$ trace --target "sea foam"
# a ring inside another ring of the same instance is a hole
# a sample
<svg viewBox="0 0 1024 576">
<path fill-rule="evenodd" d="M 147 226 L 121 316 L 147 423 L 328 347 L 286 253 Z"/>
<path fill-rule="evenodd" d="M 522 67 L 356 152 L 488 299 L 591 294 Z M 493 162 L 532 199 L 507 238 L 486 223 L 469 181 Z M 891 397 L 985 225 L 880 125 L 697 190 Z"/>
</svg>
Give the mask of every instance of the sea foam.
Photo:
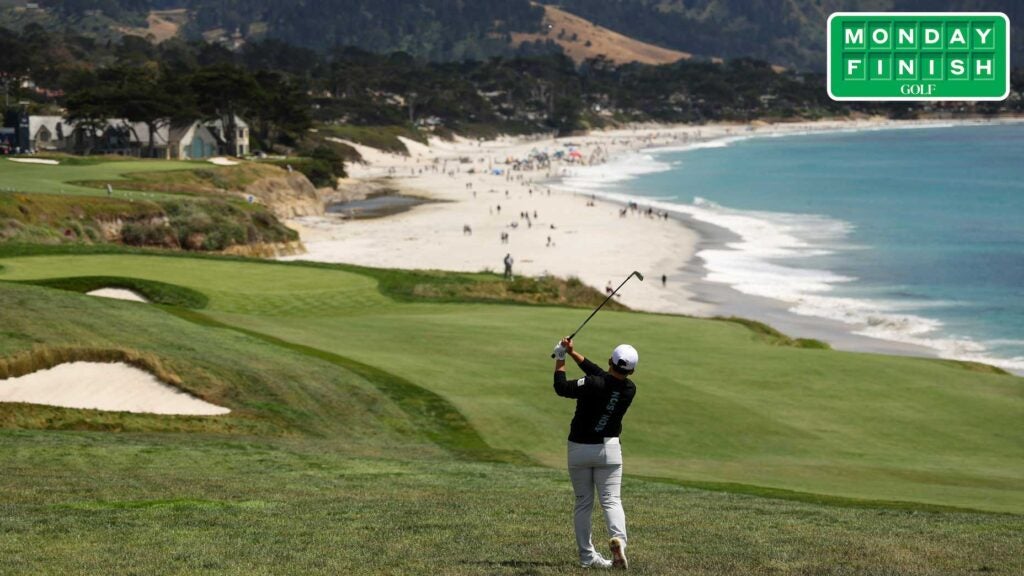
<svg viewBox="0 0 1024 576">
<path fill-rule="evenodd" d="M 986 345 L 966 337 L 944 334 L 942 321 L 921 315 L 922 310 L 957 303 L 904 300 L 860 299 L 836 294 L 837 289 L 858 279 L 799 262 L 809 258 L 862 249 L 850 243 L 848 237 L 854 228 L 851 223 L 821 215 L 731 209 L 697 196 L 688 204 L 662 198 L 640 197 L 618 192 L 623 182 L 645 174 L 670 170 L 673 165 L 658 158 L 657 153 L 726 147 L 753 136 L 736 136 L 728 138 L 629 154 L 602 165 L 574 168 L 557 187 L 592 194 L 621 203 L 634 203 L 657 210 L 678 214 L 728 230 L 736 237 L 722 246 L 701 250 L 696 256 L 703 261 L 707 280 L 725 284 L 742 293 L 784 302 L 791 313 L 841 322 L 854 334 L 928 348 L 943 358 L 989 363 L 1016 372 L 1024 371 L 1024 357 L 1000 358 L 991 356 Z"/>
</svg>

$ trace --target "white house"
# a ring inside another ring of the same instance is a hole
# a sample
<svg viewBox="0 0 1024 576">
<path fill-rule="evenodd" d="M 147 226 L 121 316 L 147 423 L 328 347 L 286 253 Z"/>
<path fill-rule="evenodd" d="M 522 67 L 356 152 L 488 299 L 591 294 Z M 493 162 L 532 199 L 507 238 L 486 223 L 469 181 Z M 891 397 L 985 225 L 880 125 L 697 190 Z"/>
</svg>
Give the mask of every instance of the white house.
<svg viewBox="0 0 1024 576">
<path fill-rule="evenodd" d="M 124 119 L 110 119 L 94 132 L 78 127 L 61 116 L 28 116 L 30 149 L 37 150 L 116 154 L 128 156 L 148 156 L 171 159 L 203 159 L 221 155 L 243 156 L 250 154 L 249 125 L 236 116 L 237 146 L 233 148 L 224 136 L 224 123 L 220 121 L 210 123 L 197 121 L 176 125 L 160 124 L 150 138 L 150 128 L 144 123 L 131 123 Z M 149 148 L 152 139 L 153 150 Z"/>
<path fill-rule="evenodd" d="M 204 159 L 218 155 L 218 140 L 208 128 L 197 121 L 190 124 L 171 128 L 169 134 L 168 158 L 177 159 Z"/>
<path fill-rule="evenodd" d="M 229 156 L 242 157 L 251 153 L 250 140 L 250 126 L 242 119 L 235 114 L 234 119 L 236 134 L 236 146 L 232 148 L 227 132 L 228 123 L 223 119 L 219 119 L 213 122 L 206 124 L 210 131 L 217 139 L 220 145 L 220 153 Z"/>
<path fill-rule="evenodd" d="M 64 149 L 74 130 L 73 125 L 60 116 L 29 116 L 29 127 L 30 149 L 37 150 L 53 151 Z"/>
</svg>

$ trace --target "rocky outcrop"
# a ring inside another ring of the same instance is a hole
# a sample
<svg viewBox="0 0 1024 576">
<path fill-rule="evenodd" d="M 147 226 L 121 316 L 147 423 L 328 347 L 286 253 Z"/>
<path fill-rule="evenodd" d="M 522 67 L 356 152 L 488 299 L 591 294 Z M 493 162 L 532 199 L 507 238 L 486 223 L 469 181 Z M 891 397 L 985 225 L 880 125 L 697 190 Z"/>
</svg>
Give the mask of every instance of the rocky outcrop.
<svg viewBox="0 0 1024 576">
<path fill-rule="evenodd" d="M 246 186 L 242 193 L 247 197 L 252 196 L 258 203 L 265 205 L 278 219 L 287 219 L 303 216 L 324 215 L 325 200 L 320 193 L 305 175 L 296 171 L 291 173 L 262 178 Z"/>
</svg>

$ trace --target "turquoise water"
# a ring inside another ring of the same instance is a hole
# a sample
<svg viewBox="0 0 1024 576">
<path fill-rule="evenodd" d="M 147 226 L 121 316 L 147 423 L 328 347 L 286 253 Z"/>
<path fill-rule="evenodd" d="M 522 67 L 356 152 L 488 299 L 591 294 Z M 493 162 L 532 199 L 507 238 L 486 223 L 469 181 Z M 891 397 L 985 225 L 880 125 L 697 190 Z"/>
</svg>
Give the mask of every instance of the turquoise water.
<svg viewBox="0 0 1024 576">
<path fill-rule="evenodd" d="M 734 231 L 740 238 L 728 245 L 699 253 L 707 268 L 709 280 L 726 283 L 747 294 L 777 298 L 798 314 L 843 321 L 854 333 L 927 346 L 946 357 L 988 361 L 1019 372 L 1024 366 L 1024 124 L 907 129 L 738 139 L 704 148 L 646 153 L 628 160 L 629 173 L 612 182 L 592 175 L 591 187 L 641 197 L 661 208 L 672 208 Z M 576 182 L 588 186 L 585 175 Z"/>
</svg>

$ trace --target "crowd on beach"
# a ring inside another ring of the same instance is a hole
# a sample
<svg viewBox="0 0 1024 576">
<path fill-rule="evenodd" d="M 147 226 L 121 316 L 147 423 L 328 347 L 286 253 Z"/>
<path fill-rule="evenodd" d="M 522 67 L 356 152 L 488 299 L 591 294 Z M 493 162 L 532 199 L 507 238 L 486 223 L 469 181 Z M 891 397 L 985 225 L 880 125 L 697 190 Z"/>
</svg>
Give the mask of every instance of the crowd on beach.
<svg viewBox="0 0 1024 576">
<path fill-rule="evenodd" d="M 504 269 L 504 256 L 514 257 L 516 274 L 575 277 L 599 291 L 610 278 L 618 278 L 626 266 L 664 279 L 659 290 L 656 282 L 625 295 L 622 303 L 637 309 L 698 315 L 714 314 L 713 306 L 697 298 L 690 283 L 672 279 L 694 278 L 686 269 L 696 254 L 699 237 L 696 231 L 656 206 L 610 202 L 588 191 L 568 189 L 561 179 L 583 167 L 594 166 L 626 154 L 653 148 L 688 146 L 755 133 L 775 134 L 856 128 L 854 123 L 838 121 L 823 123 L 779 126 L 723 125 L 629 128 L 558 139 L 549 136 L 505 137 L 487 141 L 432 139 L 429 146 L 403 139 L 409 154 L 394 154 L 349 143 L 361 153 L 365 163 L 350 166 L 349 172 L 356 180 L 387 180 L 386 186 L 440 201 L 424 204 L 411 211 L 379 220 L 346 221 L 310 218 L 289 223 L 299 230 L 308 253 L 297 258 L 383 267 L 472 271 Z"/>
</svg>

